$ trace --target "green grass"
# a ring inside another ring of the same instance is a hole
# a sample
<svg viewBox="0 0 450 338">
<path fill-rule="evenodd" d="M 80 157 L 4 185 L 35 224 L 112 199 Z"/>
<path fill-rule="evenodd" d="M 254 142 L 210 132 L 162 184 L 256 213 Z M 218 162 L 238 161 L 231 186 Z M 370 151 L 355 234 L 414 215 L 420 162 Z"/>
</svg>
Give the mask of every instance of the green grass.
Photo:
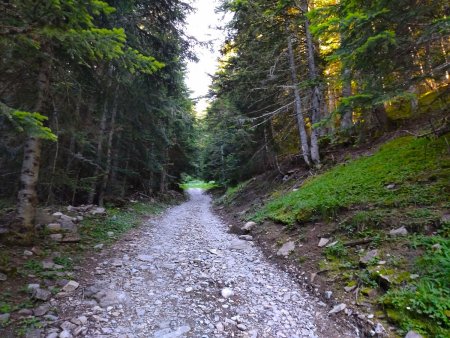
<svg viewBox="0 0 450 338">
<path fill-rule="evenodd" d="M 394 140 L 384 145 L 374 154 L 337 166 L 325 173 L 307 180 L 305 184 L 297 191 L 274 198 L 261 210 L 254 215 L 253 219 L 260 221 L 267 218 L 279 222 L 290 225 L 300 222 L 305 222 L 318 218 L 334 217 L 337 213 L 347 208 L 360 205 L 381 208 L 397 208 L 411 206 L 426 206 L 449 201 L 450 163 L 447 143 L 444 136 L 437 139 L 402 137 Z M 386 189 L 388 184 L 396 184 L 395 189 Z"/>
<path fill-rule="evenodd" d="M 127 231 L 141 224 L 143 217 L 160 213 L 164 209 L 165 205 L 161 203 L 147 203 L 139 202 L 129 206 L 125 209 L 113 208 L 107 208 L 107 218 L 90 217 L 84 220 L 80 231 L 83 239 L 83 241 L 92 242 L 112 242 Z M 113 233 L 113 237 L 108 235 L 109 231 Z"/>
<path fill-rule="evenodd" d="M 207 182 L 200 180 L 191 180 L 181 184 L 180 183 L 180 187 L 184 190 L 190 189 L 197 188 L 201 189 L 206 190 L 212 189 L 219 186 L 215 181 L 211 181 Z"/>
<path fill-rule="evenodd" d="M 428 337 L 434 337 L 439 338 L 450 337 L 450 222 L 443 225 L 439 232 L 436 236 L 428 237 L 419 234 L 413 241 L 413 245 L 421 248 L 425 251 L 424 255 L 419 258 L 416 263 L 415 269 L 420 278 L 404 287 L 396 289 L 390 291 L 382 297 L 380 302 L 385 308 L 390 320 L 394 321 L 406 332 L 409 330 L 415 330 L 423 334 Z"/>
<path fill-rule="evenodd" d="M 225 193 L 217 200 L 217 204 L 219 204 L 230 205 L 236 196 L 238 194 L 243 191 L 250 182 L 252 180 L 248 180 L 239 184 L 236 186 L 232 187 L 228 187 Z"/>
</svg>

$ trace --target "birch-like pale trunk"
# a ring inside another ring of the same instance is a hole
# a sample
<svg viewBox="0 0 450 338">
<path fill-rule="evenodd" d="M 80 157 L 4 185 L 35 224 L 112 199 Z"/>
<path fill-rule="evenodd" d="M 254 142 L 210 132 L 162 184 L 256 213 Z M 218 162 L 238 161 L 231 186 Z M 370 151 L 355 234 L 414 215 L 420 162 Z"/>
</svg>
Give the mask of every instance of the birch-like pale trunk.
<svg viewBox="0 0 450 338">
<path fill-rule="evenodd" d="M 18 198 L 16 214 L 16 218 L 17 232 L 24 236 L 24 240 L 31 240 L 34 234 L 34 224 L 36 213 L 36 209 L 38 201 L 36 188 L 38 182 L 41 154 L 42 140 L 38 137 L 31 135 L 27 138 L 24 148 L 24 155 L 21 169 L 20 182 L 21 187 L 18 194 Z M 48 92 L 49 84 L 49 79 L 50 65 L 48 61 L 44 61 L 41 67 L 37 80 L 37 96 L 34 108 L 34 112 L 42 112 L 45 102 L 45 98 Z"/>
<path fill-rule="evenodd" d="M 307 165 L 311 166 L 309 145 L 308 144 L 308 138 L 305 126 L 305 123 L 302 111 L 302 105 L 297 79 L 297 73 L 292 43 L 292 36 L 290 33 L 287 39 L 288 45 L 288 54 L 290 66 L 290 70 L 293 89 L 295 102 L 295 113 L 298 129 L 301 147 L 302 155 Z M 288 32 L 288 26 L 286 25 L 287 30 Z"/>
<path fill-rule="evenodd" d="M 101 187 L 100 187 L 98 204 L 103 207 L 104 201 L 104 197 L 108 182 L 111 171 L 112 155 L 112 147 L 114 135 L 115 127 L 115 122 L 117 114 L 118 102 L 118 86 L 117 84 L 115 91 L 111 113 L 110 128 L 108 135 L 107 147 L 106 152 L 106 164 Z"/>
<path fill-rule="evenodd" d="M 318 141 L 319 131 L 314 125 L 320 121 L 321 113 L 321 106 L 323 99 L 322 89 L 318 82 L 318 74 L 315 59 L 314 46 L 310 28 L 310 23 L 306 15 L 308 9 L 308 5 L 306 0 L 303 1 L 304 6 L 305 22 L 304 24 L 307 48 L 309 76 L 311 81 L 313 84 L 311 102 L 312 107 L 311 120 L 312 123 L 311 128 L 311 159 L 316 164 L 320 164 L 320 157 Z"/>
</svg>

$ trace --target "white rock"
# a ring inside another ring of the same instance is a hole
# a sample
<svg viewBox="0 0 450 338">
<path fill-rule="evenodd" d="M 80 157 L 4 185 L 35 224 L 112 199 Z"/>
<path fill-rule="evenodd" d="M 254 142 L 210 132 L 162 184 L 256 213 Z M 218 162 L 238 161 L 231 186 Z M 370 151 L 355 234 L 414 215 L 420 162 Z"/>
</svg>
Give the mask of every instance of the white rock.
<svg viewBox="0 0 450 338">
<path fill-rule="evenodd" d="M 342 311 L 347 308 L 346 304 L 342 303 L 340 304 L 339 304 L 333 307 L 333 309 L 329 311 L 329 314 L 334 314 L 338 313 Z"/>
<path fill-rule="evenodd" d="M 284 243 L 281 248 L 277 251 L 277 255 L 280 256 L 287 257 L 291 252 L 295 250 L 295 244 L 293 241 L 289 241 L 289 242 Z"/>
<path fill-rule="evenodd" d="M 33 256 L 33 252 L 29 251 L 30 250 L 25 250 L 23 254 L 25 256 Z"/>
<path fill-rule="evenodd" d="M 189 293 L 193 291 L 193 287 L 187 287 L 185 290 L 186 293 Z"/>
<path fill-rule="evenodd" d="M 57 218 L 61 218 L 63 215 L 63 213 L 61 212 L 56 212 L 51 215 Z"/>
<path fill-rule="evenodd" d="M 69 281 L 62 289 L 62 291 L 67 292 L 72 292 L 76 290 L 79 286 L 79 283 L 75 281 Z"/>
<path fill-rule="evenodd" d="M 257 223 L 250 221 L 246 223 L 245 224 L 241 229 L 244 231 L 250 232 L 252 230 L 257 226 Z"/>
<path fill-rule="evenodd" d="M 395 229 L 392 230 L 388 233 L 392 236 L 404 236 L 408 235 L 408 233 L 407 229 L 403 226 L 402 227 Z"/>
<path fill-rule="evenodd" d="M 3 273 L 0 273 L 0 281 L 6 281 L 7 279 L 7 275 Z"/>
<path fill-rule="evenodd" d="M 423 338 L 423 336 L 416 332 L 411 330 L 412 331 L 410 331 L 406 334 L 405 338 Z"/>
<path fill-rule="evenodd" d="M 228 288 L 225 288 L 221 290 L 221 294 L 223 298 L 229 298 L 233 296 L 234 295 L 234 291 L 232 289 Z"/>
<path fill-rule="evenodd" d="M 323 247 L 329 243 L 330 239 L 328 238 L 321 238 L 318 244 L 318 247 Z"/>
<path fill-rule="evenodd" d="M 71 338 L 73 337 L 71 333 L 68 331 L 64 331 L 66 330 L 62 331 L 59 335 L 59 338 Z"/>
</svg>

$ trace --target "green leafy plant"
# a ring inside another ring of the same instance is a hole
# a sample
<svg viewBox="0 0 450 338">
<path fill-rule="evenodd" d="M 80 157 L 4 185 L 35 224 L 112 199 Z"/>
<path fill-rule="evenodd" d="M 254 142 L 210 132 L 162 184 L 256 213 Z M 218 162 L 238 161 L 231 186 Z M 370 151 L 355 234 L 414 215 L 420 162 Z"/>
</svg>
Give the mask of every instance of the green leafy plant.
<svg viewBox="0 0 450 338">
<path fill-rule="evenodd" d="M 348 251 L 346 247 L 340 242 L 338 242 L 338 243 L 332 246 L 328 247 L 325 248 L 324 252 L 325 256 L 329 259 L 340 258 L 346 257 L 348 255 Z"/>
</svg>

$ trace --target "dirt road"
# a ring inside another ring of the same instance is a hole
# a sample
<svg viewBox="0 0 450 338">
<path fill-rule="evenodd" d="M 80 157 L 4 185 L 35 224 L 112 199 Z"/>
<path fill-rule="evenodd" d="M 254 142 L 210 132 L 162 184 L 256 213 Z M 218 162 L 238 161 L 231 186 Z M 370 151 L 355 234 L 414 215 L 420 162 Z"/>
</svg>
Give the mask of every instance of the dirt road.
<svg viewBox="0 0 450 338">
<path fill-rule="evenodd" d="M 62 315 L 57 327 L 46 331 L 46 336 L 57 337 L 85 336 L 90 337 L 153 337 L 157 338 L 186 337 L 355 337 L 356 333 L 339 327 L 328 315 L 327 309 L 319 305 L 319 300 L 309 295 L 286 274 L 265 259 L 259 249 L 250 241 L 239 240 L 236 235 L 227 233 L 227 226 L 210 210 L 211 198 L 199 190 L 189 190 L 190 200 L 167 211 L 161 216 L 148 222 L 139 229 L 133 231 L 123 240 L 104 252 L 85 267 L 79 278 L 80 287 L 72 295 L 53 300 L 53 304 Z"/>
</svg>

